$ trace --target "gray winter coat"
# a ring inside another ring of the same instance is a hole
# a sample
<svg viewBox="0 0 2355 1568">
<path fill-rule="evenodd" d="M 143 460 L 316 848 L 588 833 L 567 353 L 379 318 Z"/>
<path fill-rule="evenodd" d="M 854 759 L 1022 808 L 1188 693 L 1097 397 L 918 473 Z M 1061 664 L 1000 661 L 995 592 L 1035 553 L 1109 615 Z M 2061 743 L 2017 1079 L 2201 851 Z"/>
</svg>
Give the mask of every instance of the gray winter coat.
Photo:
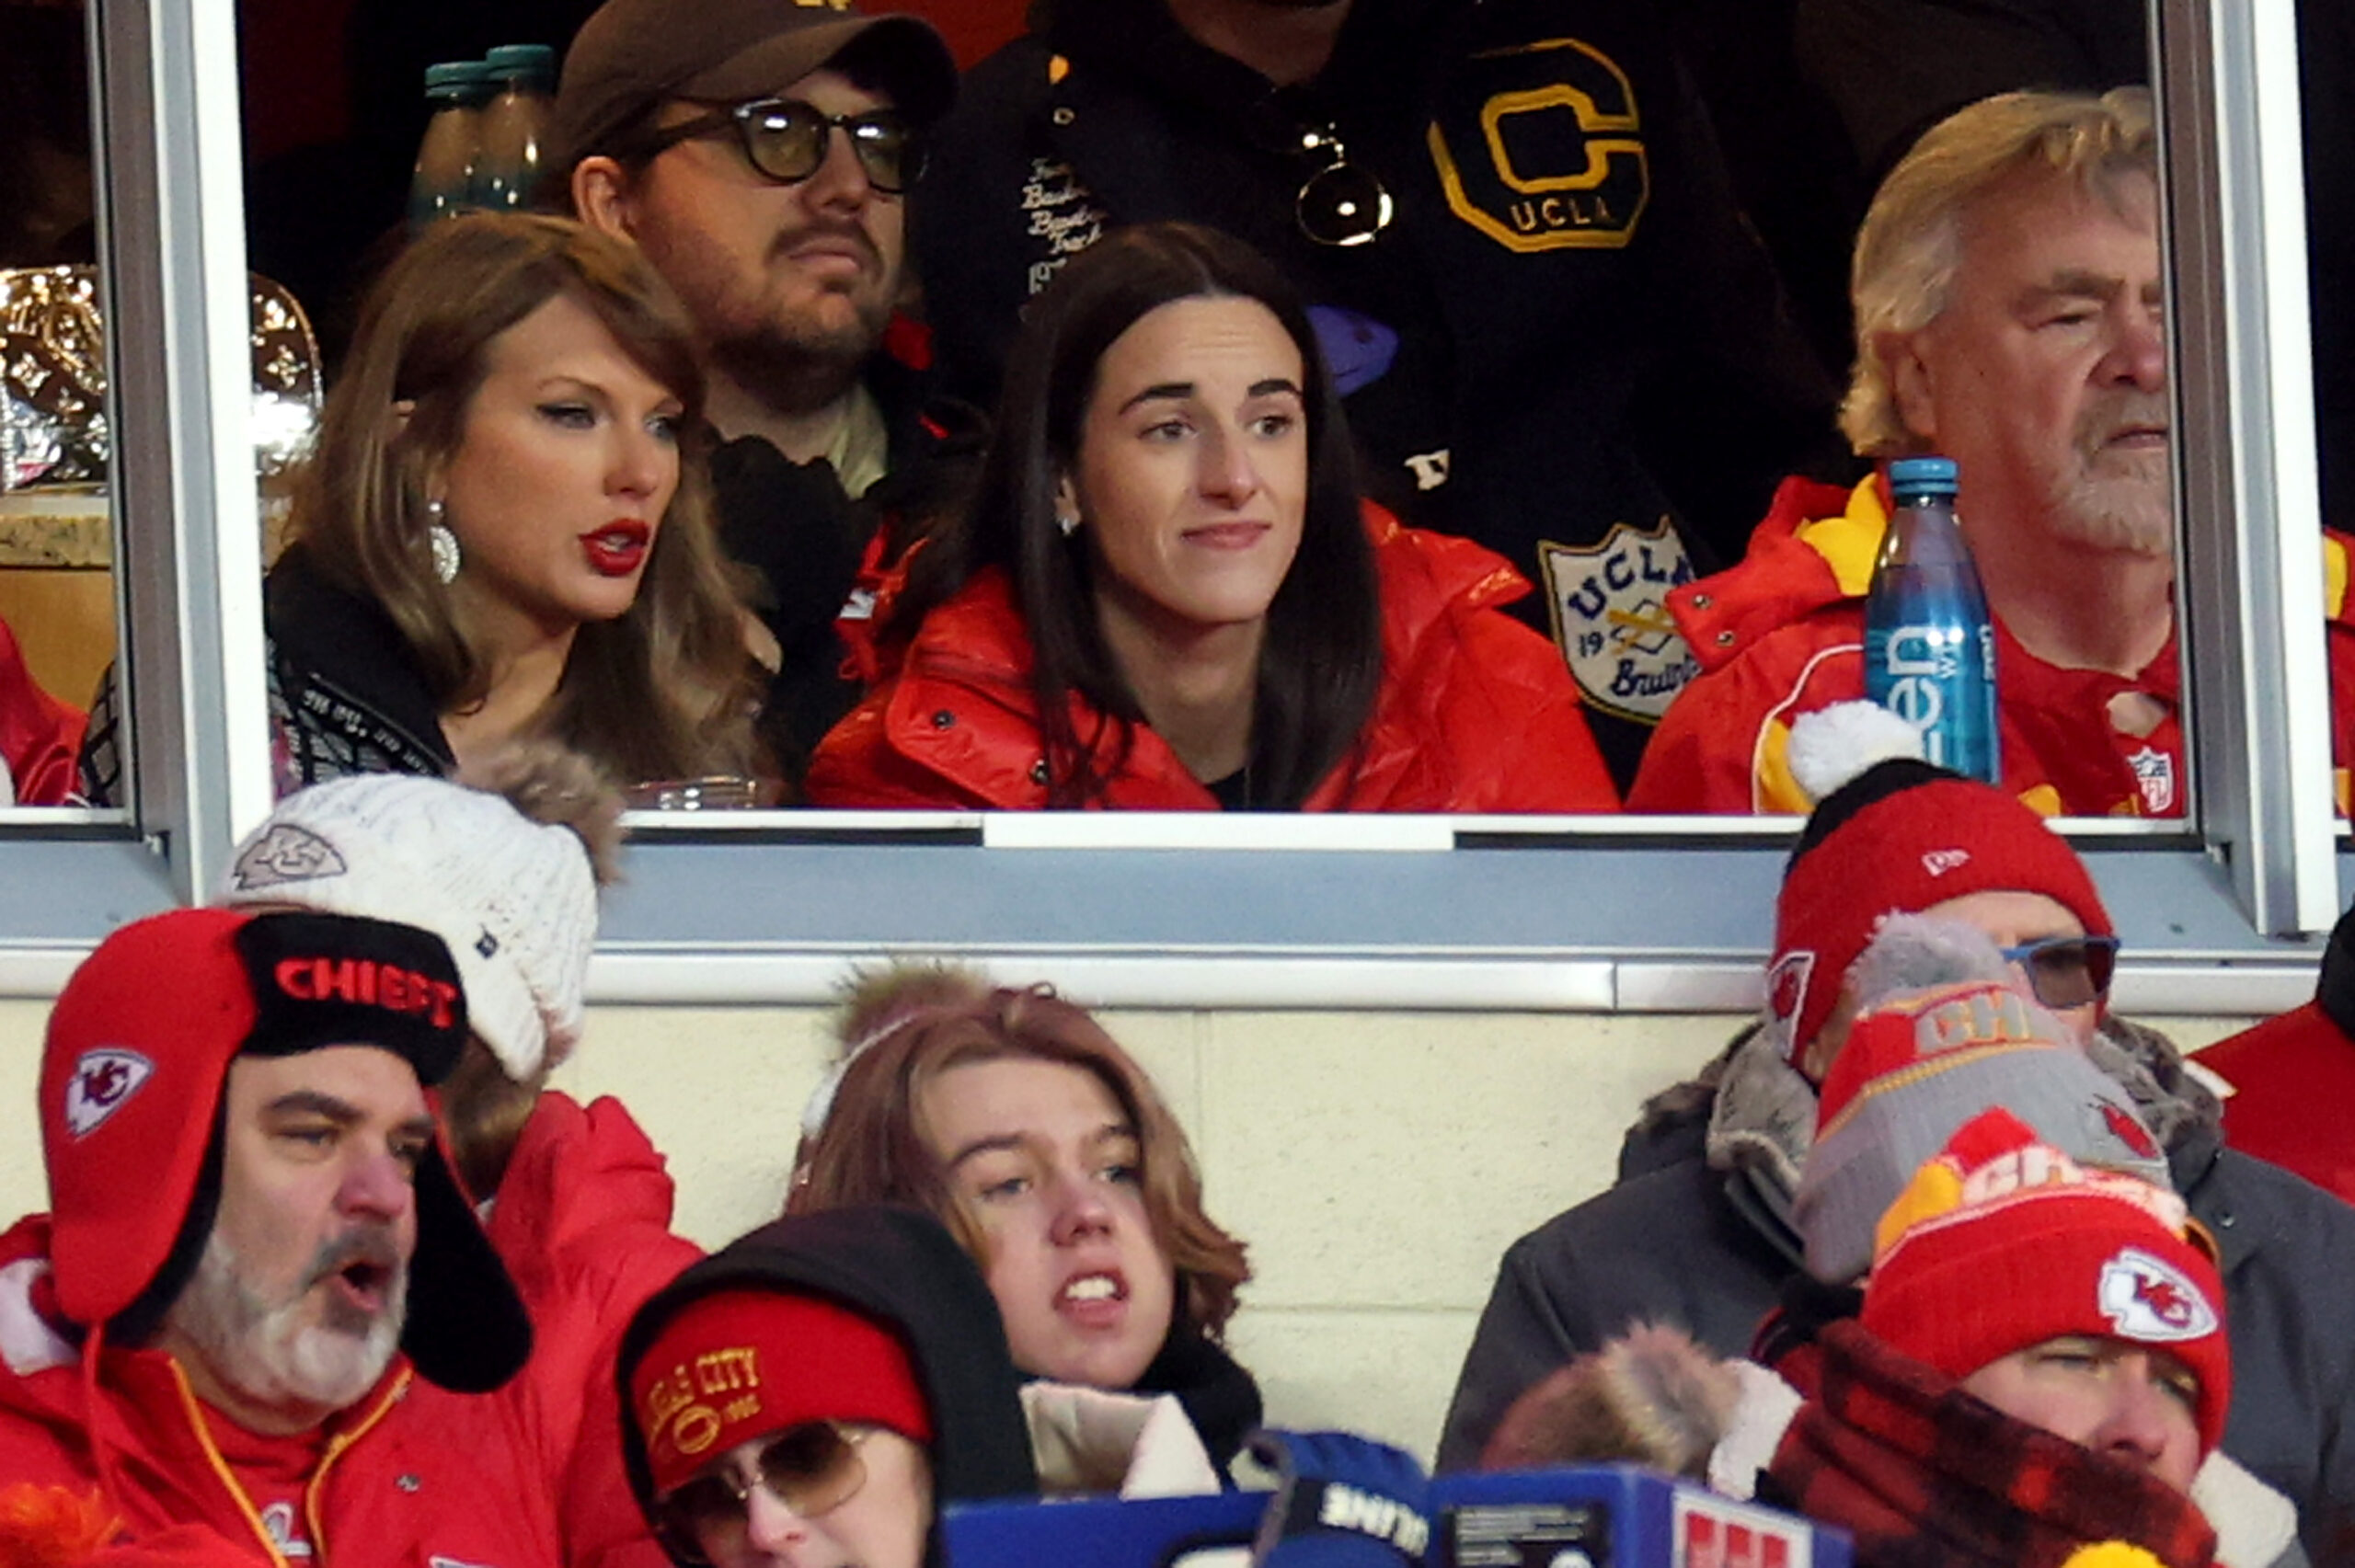
<svg viewBox="0 0 2355 1568">
<path fill-rule="evenodd" d="M 1701 1078 L 1658 1097 L 1628 1136 L 1618 1185 L 1550 1220 L 1510 1247 L 1457 1383 L 1438 1450 L 1441 1470 L 1472 1467 L 1511 1401 L 1548 1372 L 1643 1320 L 1678 1323 L 1719 1355 L 1741 1356 L 1787 1279 L 1800 1272 L 1800 1245 L 1787 1214 L 1816 1115 L 1812 1089 L 1788 1066 L 1769 1030 L 1748 1029 Z M 2299 1506 L 2302 1537 L 2315 1563 L 2355 1563 L 2355 1209 L 2284 1170 L 2223 1148 L 2220 1107 L 2162 1035 L 2113 1018 L 2090 1054 L 2128 1089 L 2166 1151 L 2177 1186 L 2222 1247 L 2234 1386 L 2223 1450 Z"/>
</svg>

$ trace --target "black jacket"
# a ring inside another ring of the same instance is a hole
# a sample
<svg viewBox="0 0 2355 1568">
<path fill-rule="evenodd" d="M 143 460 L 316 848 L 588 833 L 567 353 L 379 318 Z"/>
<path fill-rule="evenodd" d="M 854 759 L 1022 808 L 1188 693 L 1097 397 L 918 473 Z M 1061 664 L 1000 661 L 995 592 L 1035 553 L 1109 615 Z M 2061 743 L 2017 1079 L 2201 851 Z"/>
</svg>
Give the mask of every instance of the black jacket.
<svg viewBox="0 0 2355 1568">
<path fill-rule="evenodd" d="M 439 712 L 405 637 L 378 601 L 338 587 L 311 567 L 306 546 L 295 544 L 286 551 L 265 580 L 264 601 L 274 771 L 280 794 L 350 774 L 386 772 L 440 777 L 454 767 L 454 757 L 440 726 Z"/>
<path fill-rule="evenodd" d="M 1327 353 L 1339 370 L 1370 493 L 1417 524 L 1470 535 L 1503 554 L 1544 589 L 1515 612 L 1560 638 L 1597 706 L 1653 720 L 1685 671 L 1681 641 L 1637 626 L 1671 580 L 1738 555 L 1775 481 L 1831 431 L 1831 383 L 1792 326 L 1769 263 L 1732 202 L 1708 120 L 1647 8 L 1588 0 L 1357 0 L 1327 68 L 1309 85 L 1283 89 L 1185 35 L 1161 0 L 1087 0 L 1054 6 L 1043 25 L 971 72 L 910 211 L 948 384 L 964 397 L 989 398 L 1027 301 L 1065 259 L 1117 223 L 1183 218 L 1229 230 L 1271 257 L 1327 317 Z M 1313 244 L 1295 220 L 1295 195 L 1327 159 L 1300 151 L 1300 132 L 1327 127 L 1394 199 L 1395 221 L 1369 244 Z M 1652 678 L 1611 690 L 1621 658 Z"/>
<path fill-rule="evenodd" d="M 939 1222 L 913 1208 L 875 1205 L 787 1218 L 757 1229 L 690 1268 L 642 1307 L 623 1336 L 617 1358 L 625 1457 L 629 1480 L 642 1508 L 652 1500 L 644 1436 L 638 1426 L 629 1390 L 636 1368 L 661 1329 L 688 1303 L 718 1290 L 750 1288 L 821 1297 L 892 1329 L 906 1345 L 924 1391 L 935 1435 L 929 1448 L 936 1521 L 928 1562 L 939 1561 L 937 1514 L 955 1502 L 1036 1495 L 1039 1488 L 1018 1391 L 1023 1380 L 1008 1356 L 997 1307 L 975 1265 Z"/>
<path fill-rule="evenodd" d="M 1440 1469 L 1472 1466 L 1513 1399 L 1549 1372 L 1641 1320 L 1677 1322 L 1719 1356 L 1741 1356 L 1802 1262 L 1787 1204 L 1814 1124 L 1812 1094 L 1763 1029 L 1744 1036 L 1701 1084 L 1678 1086 L 1630 1137 L 1620 1184 L 1522 1237 L 1507 1252 L 1457 1384 L 1438 1449 Z M 2316 1563 L 2355 1561 L 2355 1208 L 2278 1167 L 2223 1148 L 2219 1107 L 2162 1036 L 2113 1018 L 2091 1051 L 2097 1063 L 2123 1084 L 2166 1150 L 2177 1186 L 2222 1246 L 2234 1390 L 2223 1450 L 2298 1506 L 2302 1536 Z"/>
<path fill-rule="evenodd" d="M 798 785 L 816 744 L 864 693 L 859 682 L 845 674 L 845 648 L 835 624 L 853 598 L 863 563 L 870 550 L 886 566 L 968 503 L 986 441 L 986 422 L 977 411 L 953 400 L 927 395 L 927 376 L 888 352 L 876 354 L 865 381 L 884 416 L 888 435 L 888 472 L 864 495 L 854 500 L 823 459 L 798 464 L 760 436 L 724 442 L 712 455 L 711 467 L 720 538 L 729 555 L 755 575 L 756 611 L 778 642 L 782 662 L 764 702 L 758 730 L 777 767 Z"/>
</svg>

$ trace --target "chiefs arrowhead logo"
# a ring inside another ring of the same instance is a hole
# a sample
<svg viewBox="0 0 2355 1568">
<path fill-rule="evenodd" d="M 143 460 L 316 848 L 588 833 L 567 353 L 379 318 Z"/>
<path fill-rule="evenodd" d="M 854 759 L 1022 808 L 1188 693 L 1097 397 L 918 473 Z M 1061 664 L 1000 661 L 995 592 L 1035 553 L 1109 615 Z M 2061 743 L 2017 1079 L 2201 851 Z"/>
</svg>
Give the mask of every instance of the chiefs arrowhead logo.
<svg viewBox="0 0 2355 1568">
<path fill-rule="evenodd" d="M 293 824 L 279 823 L 272 826 L 240 854 L 231 871 L 232 885 L 240 891 L 250 891 L 287 883 L 310 880 L 344 874 L 349 867 L 334 846 L 316 833 Z"/>
<path fill-rule="evenodd" d="M 109 1047 L 86 1050 L 76 1063 L 66 1085 L 63 1112 L 69 1132 L 76 1140 L 93 1131 L 122 1107 L 152 1077 L 155 1066 L 147 1058 L 124 1048 Z"/>
<path fill-rule="evenodd" d="M 2104 1265 L 2097 1289 L 2099 1307 L 2120 1337 L 2147 1343 L 2171 1343 L 2201 1338 L 2216 1331 L 2219 1322 L 2213 1309 L 2199 1288 L 2174 1266 L 2140 1249 L 2128 1246 Z"/>
<path fill-rule="evenodd" d="M 1795 950 L 1785 955 L 1773 965 L 1765 978 L 1766 1004 L 1772 1019 L 1787 1029 L 1795 1024 L 1804 1008 L 1809 980 L 1816 956 L 1811 950 Z"/>
</svg>

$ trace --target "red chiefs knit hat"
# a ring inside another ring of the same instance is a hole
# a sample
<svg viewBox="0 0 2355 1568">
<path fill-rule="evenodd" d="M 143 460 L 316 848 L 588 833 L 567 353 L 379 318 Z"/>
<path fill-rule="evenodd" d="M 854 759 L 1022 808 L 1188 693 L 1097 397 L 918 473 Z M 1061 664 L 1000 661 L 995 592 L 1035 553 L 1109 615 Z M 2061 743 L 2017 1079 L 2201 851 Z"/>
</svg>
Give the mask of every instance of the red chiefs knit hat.
<svg viewBox="0 0 2355 1568">
<path fill-rule="evenodd" d="M 170 911 L 120 928 L 71 977 L 49 1017 L 38 1101 L 52 1210 L 51 1256 L 58 1308 L 74 1322 L 144 1333 L 180 1290 L 210 1235 L 222 1185 L 220 1120 L 229 1068 L 239 1054 L 292 1055 L 335 1045 L 376 1045 L 408 1060 L 424 1086 L 438 1082 L 454 1065 L 468 1028 L 455 965 L 440 937 L 410 926 L 350 916 L 205 909 Z M 497 1387 L 528 1355 L 530 1328 L 520 1301 L 442 1158 L 418 1171 L 418 1245 L 409 1267 L 408 1318 L 402 1343 L 428 1379 L 463 1391 Z"/>
<path fill-rule="evenodd" d="M 706 1465 L 743 1442 L 811 1421 L 846 1421 L 883 1426 L 925 1445 L 933 1439 L 931 1420 L 906 1349 L 891 1332 L 844 1306 L 812 1296 L 740 1288 L 696 1299 L 666 1325 L 631 1370 L 629 1389 L 655 1495 L 661 1496 L 693 1479 Z"/>
<path fill-rule="evenodd" d="M 1836 1002 L 1846 973 L 1886 913 L 1921 911 L 1949 898 L 1995 889 L 2049 896 L 2073 912 L 2089 934 L 2112 935 L 2115 930 L 2084 864 L 2071 847 L 2016 796 L 1926 762 L 1902 759 L 1879 762 L 1826 796 L 1812 814 L 1788 864 L 1778 899 L 1775 951 L 1765 978 L 1769 1013 L 1785 1030 L 1793 1060 L 1821 1029 Z"/>
<path fill-rule="evenodd" d="M 2231 1395 L 2230 1356 L 2223 1313 L 2223 1293 L 2211 1242 L 2175 1194 L 2131 1176 L 2084 1169 L 2005 1110 L 1987 1111 L 1959 1129 L 1940 1156 L 1927 1162 L 1882 1219 L 1859 1322 L 1894 1349 L 1959 1380 L 2004 1356 L 2056 1337 L 2077 1335 L 2150 1345 L 2184 1362 L 2200 1379 L 2196 1417 L 2203 1455 L 2221 1440 Z"/>
</svg>

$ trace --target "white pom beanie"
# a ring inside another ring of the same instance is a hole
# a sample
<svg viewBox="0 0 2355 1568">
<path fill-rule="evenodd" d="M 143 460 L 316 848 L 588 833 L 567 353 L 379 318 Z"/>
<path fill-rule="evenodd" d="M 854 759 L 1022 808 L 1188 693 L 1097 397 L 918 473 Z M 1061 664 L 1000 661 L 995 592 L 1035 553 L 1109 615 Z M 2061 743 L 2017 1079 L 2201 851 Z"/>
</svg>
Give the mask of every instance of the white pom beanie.
<svg viewBox="0 0 2355 1568">
<path fill-rule="evenodd" d="M 588 850 L 571 828 L 532 821 L 502 797 L 437 778 L 370 773 L 325 783 L 289 795 L 239 847 L 218 898 L 224 904 L 291 906 L 396 921 L 440 934 L 459 964 L 474 1031 L 519 1082 L 566 1059 L 582 1031 L 586 971 L 597 928 L 597 891 Z"/>
</svg>

